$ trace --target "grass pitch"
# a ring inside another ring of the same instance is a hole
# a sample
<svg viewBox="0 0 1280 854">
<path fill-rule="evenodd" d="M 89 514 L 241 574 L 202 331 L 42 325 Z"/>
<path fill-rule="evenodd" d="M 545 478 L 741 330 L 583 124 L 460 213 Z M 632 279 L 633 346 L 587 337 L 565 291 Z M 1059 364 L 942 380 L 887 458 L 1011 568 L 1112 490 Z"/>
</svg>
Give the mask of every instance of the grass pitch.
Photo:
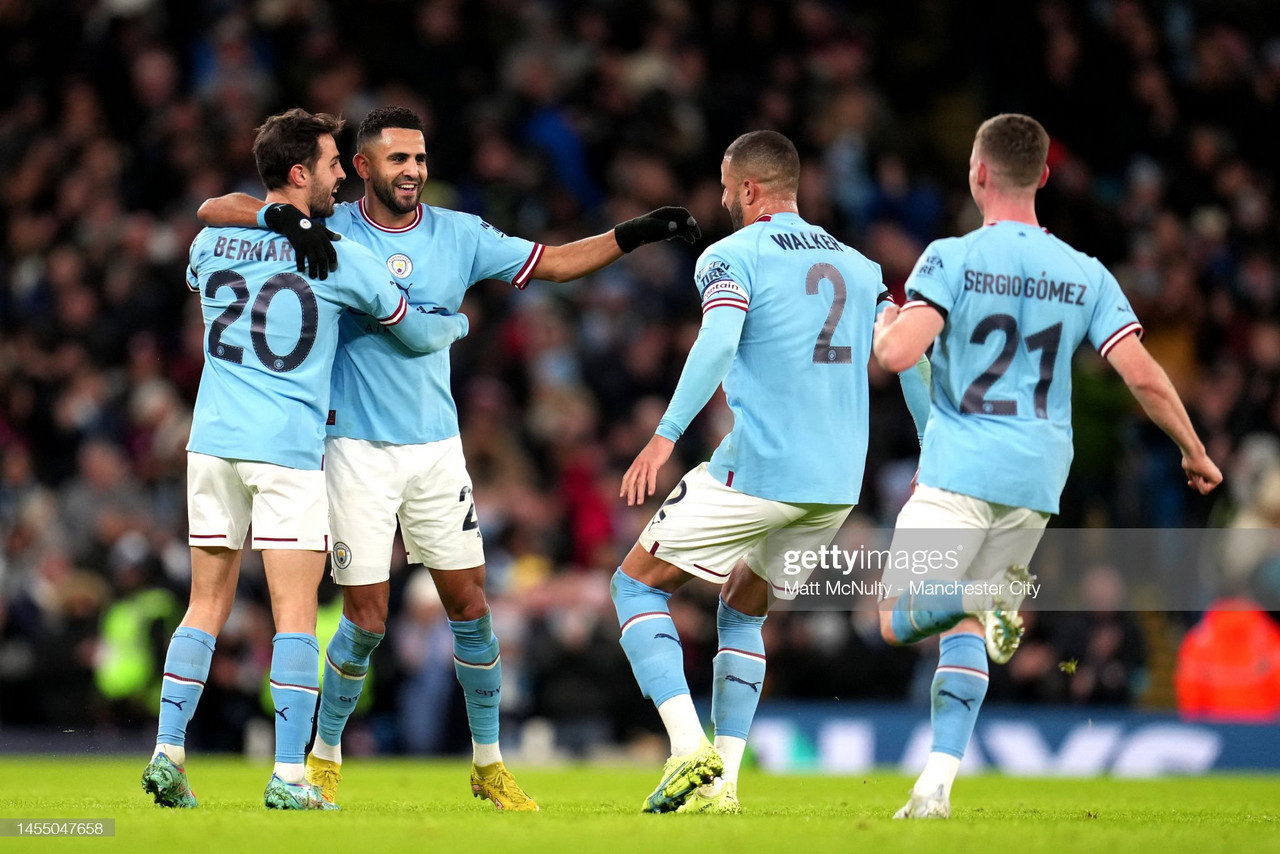
<svg viewBox="0 0 1280 854">
<path fill-rule="evenodd" d="M 1018 779 L 998 776 L 960 778 L 951 821 L 897 822 L 889 818 L 905 801 L 910 778 L 890 773 L 853 777 L 786 777 L 746 772 L 738 789 L 746 812 L 740 816 L 643 815 L 638 808 L 658 778 L 659 768 L 585 766 L 554 769 L 512 768 L 520 782 L 543 806 L 538 814 L 497 814 L 488 803 L 471 798 L 466 763 L 351 759 L 340 791 L 341 813 L 286 813 L 264 810 L 261 797 L 271 769 L 268 764 L 197 756 L 188 760 L 188 774 L 202 806 L 189 812 L 156 808 L 138 782 L 147 758 L 84 758 L 0 757 L 0 819 L 115 818 L 115 838 L 2 840 L 0 850 L 63 850 L 243 854 L 298 852 L 415 852 L 636 852 L 731 854 L 753 851 L 805 854 L 834 851 L 1030 854 L 1037 852 L 1191 852 L 1280 850 L 1280 777 L 1206 777 L 1154 781 Z"/>
</svg>

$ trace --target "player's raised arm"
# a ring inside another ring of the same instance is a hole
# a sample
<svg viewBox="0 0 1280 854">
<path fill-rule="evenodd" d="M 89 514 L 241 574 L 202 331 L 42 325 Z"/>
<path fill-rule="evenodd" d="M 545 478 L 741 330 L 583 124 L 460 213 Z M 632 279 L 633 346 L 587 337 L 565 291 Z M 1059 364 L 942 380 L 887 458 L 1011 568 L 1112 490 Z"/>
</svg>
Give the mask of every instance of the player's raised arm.
<svg viewBox="0 0 1280 854">
<path fill-rule="evenodd" d="M 331 242 L 338 236 L 290 204 L 269 204 L 244 193 L 233 193 L 206 200 L 197 211 L 197 215 L 204 225 L 269 229 L 286 237 L 294 248 L 298 272 L 305 272 L 313 278 L 325 279 L 337 266 L 337 254 Z"/>
<path fill-rule="evenodd" d="M 631 505 L 641 504 L 656 491 L 657 472 L 670 456 L 674 444 L 723 381 L 733 363 L 746 317 L 745 307 L 727 306 L 710 307 L 704 315 L 703 323 L 683 369 L 675 392 L 653 438 L 624 474 L 619 495 Z"/>
<path fill-rule="evenodd" d="M 599 270 L 640 246 L 677 237 L 691 244 L 700 239 L 701 233 L 695 218 L 683 207 L 667 206 L 619 224 L 608 232 L 558 246 L 546 246 L 532 273 L 532 277 L 557 282 L 571 281 Z"/>
<path fill-rule="evenodd" d="M 1210 459 L 1203 444 L 1196 433 L 1179 395 L 1165 372 L 1149 353 L 1136 335 L 1126 335 L 1107 350 L 1106 359 L 1116 369 L 1147 414 L 1178 446 L 1183 456 L 1182 466 L 1188 477 L 1188 485 L 1202 494 L 1212 491 L 1222 480 L 1222 475 L 1216 464 Z"/>
</svg>

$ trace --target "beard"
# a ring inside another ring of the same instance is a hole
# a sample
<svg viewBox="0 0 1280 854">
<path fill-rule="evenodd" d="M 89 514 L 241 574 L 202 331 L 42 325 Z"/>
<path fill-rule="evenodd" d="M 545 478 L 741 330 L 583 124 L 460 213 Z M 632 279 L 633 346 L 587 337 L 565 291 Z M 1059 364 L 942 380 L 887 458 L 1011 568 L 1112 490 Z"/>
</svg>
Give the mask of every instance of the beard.
<svg viewBox="0 0 1280 854">
<path fill-rule="evenodd" d="M 405 215 L 413 212 L 417 209 L 425 185 L 419 184 L 417 192 L 414 196 L 412 202 L 407 204 L 397 197 L 393 182 L 385 181 L 371 175 L 370 181 L 375 195 L 384 206 L 397 215 Z"/>
<path fill-rule="evenodd" d="M 729 209 L 729 214 L 732 227 L 735 232 L 743 227 L 743 211 L 740 199 L 735 198 L 731 203 Z"/>
<path fill-rule="evenodd" d="M 324 219 L 334 214 L 335 204 L 335 195 L 338 185 L 334 185 L 323 192 L 318 189 L 308 200 L 310 211 L 310 217 L 318 219 Z"/>
</svg>

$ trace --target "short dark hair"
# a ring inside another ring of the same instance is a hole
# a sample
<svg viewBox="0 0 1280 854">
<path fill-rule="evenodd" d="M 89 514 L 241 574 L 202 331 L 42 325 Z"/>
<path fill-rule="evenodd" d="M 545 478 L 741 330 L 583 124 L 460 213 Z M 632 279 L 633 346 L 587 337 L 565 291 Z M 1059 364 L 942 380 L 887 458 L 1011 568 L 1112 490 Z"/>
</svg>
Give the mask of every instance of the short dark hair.
<svg viewBox="0 0 1280 854">
<path fill-rule="evenodd" d="M 726 149 L 725 156 L 730 162 L 736 174 L 753 178 L 763 185 L 774 185 L 794 195 L 798 189 L 800 169 L 800 160 L 794 144 L 783 134 L 768 130 L 749 132 L 740 136 Z"/>
<path fill-rule="evenodd" d="M 982 157 L 995 165 L 996 171 L 1017 187 L 1024 188 L 1037 185 L 1046 166 L 1049 144 L 1049 136 L 1043 126 L 1033 118 L 1022 114 L 1001 114 L 984 121 L 976 133 L 975 142 Z"/>
<path fill-rule="evenodd" d="M 373 110 L 364 118 L 359 127 L 356 140 L 357 150 L 363 149 L 368 141 L 379 136 L 384 129 L 393 128 L 414 130 L 424 132 L 424 123 L 420 116 L 411 109 L 400 106 L 385 106 Z"/>
<path fill-rule="evenodd" d="M 268 190 L 279 189 L 287 184 L 289 172 L 294 165 L 300 164 L 313 171 L 320 153 L 319 138 L 323 135 L 337 135 L 345 125 L 343 119 L 324 113 L 312 114 L 300 108 L 294 108 L 270 117 L 258 128 L 253 147 L 253 154 L 260 177 Z"/>
</svg>

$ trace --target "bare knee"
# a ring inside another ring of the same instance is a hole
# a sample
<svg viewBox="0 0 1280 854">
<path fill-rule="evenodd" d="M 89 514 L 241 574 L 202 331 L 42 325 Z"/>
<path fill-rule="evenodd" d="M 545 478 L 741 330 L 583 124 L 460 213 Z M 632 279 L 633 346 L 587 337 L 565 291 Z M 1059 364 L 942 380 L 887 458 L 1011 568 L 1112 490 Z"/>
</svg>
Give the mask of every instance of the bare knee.
<svg viewBox="0 0 1280 854">
<path fill-rule="evenodd" d="M 721 598 L 727 606 L 743 614 L 751 616 L 765 616 L 768 611 L 768 582 L 753 571 L 746 563 L 742 562 L 737 565 L 723 587 L 721 593 Z"/>
<path fill-rule="evenodd" d="M 490 611 L 485 594 L 485 568 L 483 564 L 469 569 L 451 570 L 430 570 L 446 614 L 449 620 L 455 622 L 469 622 L 482 618 Z"/>
<path fill-rule="evenodd" d="M 348 620 L 366 631 L 379 634 L 385 633 L 388 612 L 389 582 L 383 582 L 378 584 L 343 587 L 344 601 L 343 612 Z"/>
<path fill-rule="evenodd" d="M 666 593 L 673 593 L 683 585 L 690 577 L 687 573 L 667 561 L 657 558 L 637 545 L 627 555 L 620 568 L 625 575 L 643 584 Z"/>
<path fill-rule="evenodd" d="M 472 590 L 457 600 L 445 603 L 442 598 L 448 620 L 455 622 L 469 622 L 480 619 L 490 612 L 483 588 Z"/>
</svg>

